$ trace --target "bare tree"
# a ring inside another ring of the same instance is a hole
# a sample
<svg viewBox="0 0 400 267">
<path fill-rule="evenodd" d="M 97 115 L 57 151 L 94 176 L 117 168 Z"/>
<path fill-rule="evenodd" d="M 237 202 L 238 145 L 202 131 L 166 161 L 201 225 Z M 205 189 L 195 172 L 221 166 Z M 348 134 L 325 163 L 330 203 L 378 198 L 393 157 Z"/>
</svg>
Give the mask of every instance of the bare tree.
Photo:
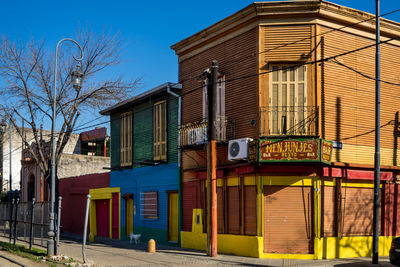
<svg viewBox="0 0 400 267">
<path fill-rule="evenodd" d="M 41 140 L 38 124 L 46 123 L 51 126 L 52 116 L 55 57 L 53 49 L 48 49 L 44 42 L 31 41 L 26 44 L 13 42 L 4 37 L 0 41 L 0 74 L 1 82 L 0 95 L 1 99 L 0 108 L 4 116 L 9 117 L 13 125 L 17 130 L 27 148 L 48 181 L 50 175 L 49 148 Z M 64 43 L 58 54 L 58 79 L 56 105 L 57 105 L 56 165 L 60 162 L 62 152 L 77 124 L 79 114 L 83 111 L 97 110 L 125 98 L 137 88 L 140 79 L 128 81 L 119 76 L 108 78 L 103 78 L 112 76 L 112 68 L 120 63 L 123 44 L 118 34 L 105 33 L 97 34 L 86 30 L 78 32 L 75 38 L 84 50 L 84 57 L 81 63 L 81 69 L 84 75 L 82 88 L 77 89 L 72 86 L 71 79 L 71 74 L 74 70 L 75 63 L 72 55 L 80 55 L 75 46 Z M 21 128 L 17 126 L 22 124 L 27 125 L 32 129 L 34 140 L 26 140 Z M 50 48 L 56 48 L 54 43 Z"/>
</svg>

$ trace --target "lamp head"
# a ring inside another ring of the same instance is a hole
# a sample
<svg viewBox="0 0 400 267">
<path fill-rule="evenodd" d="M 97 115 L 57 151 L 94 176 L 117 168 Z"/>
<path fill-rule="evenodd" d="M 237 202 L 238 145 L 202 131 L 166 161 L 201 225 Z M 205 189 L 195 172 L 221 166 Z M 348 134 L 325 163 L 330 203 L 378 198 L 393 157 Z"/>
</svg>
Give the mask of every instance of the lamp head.
<svg viewBox="0 0 400 267">
<path fill-rule="evenodd" d="M 82 80 L 83 76 L 84 76 L 82 71 L 81 70 L 79 63 L 76 67 L 76 70 L 72 72 L 71 76 L 72 82 L 72 86 L 76 89 L 78 90 L 79 89 L 82 87 Z"/>
</svg>

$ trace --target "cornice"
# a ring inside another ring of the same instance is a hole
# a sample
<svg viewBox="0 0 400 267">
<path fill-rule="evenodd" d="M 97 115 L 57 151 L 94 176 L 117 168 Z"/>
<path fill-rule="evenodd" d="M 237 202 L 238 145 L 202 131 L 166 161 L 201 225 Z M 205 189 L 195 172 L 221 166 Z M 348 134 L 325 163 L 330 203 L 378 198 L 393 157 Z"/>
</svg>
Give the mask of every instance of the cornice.
<svg viewBox="0 0 400 267">
<path fill-rule="evenodd" d="M 231 32 L 239 31 L 243 28 L 258 21 L 260 25 L 264 21 L 268 20 L 272 25 L 274 19 L 282 20 L 282 18 L 290 24 L 291 19 L 302 17 L 317 17 L 337 22 L 343 25 L 347 25 L 359 22 L 363 20 L 371 19 L 370 21 L 364 22 L 353 27 L 363 30 L 374 32 L 375 28 L 375 15 L 322 0 L 300 0 L 297 1 L 256 2 L 231 15 L 199 32 L 171 46 L 171 47 L 179 57 L 188 53 L 193 54 L 199 48 L 206 45 L 211 46 L 217 39 L 227 35 L 236 36 Z M 381 35 L 388 37 L 396 36 L 400 35 L 400 23 L 383 18 L 381 18 Z"/>
</svg>

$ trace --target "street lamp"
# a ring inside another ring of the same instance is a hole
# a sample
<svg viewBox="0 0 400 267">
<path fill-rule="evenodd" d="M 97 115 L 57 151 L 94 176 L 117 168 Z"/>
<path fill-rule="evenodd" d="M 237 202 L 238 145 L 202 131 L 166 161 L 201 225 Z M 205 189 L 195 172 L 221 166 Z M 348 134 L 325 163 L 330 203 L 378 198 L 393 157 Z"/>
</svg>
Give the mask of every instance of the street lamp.
<svg viewBox="0 0 400 267">
<path fill-rule="evenodd" d="M 58 46 L 65 41 L 68 41 L 76 44 L 80 51 L 80 57 L 78 58 L 73 55 L 73 58 L 78 62 L 82 61 L 83 57 L 83 51 L 81 47 L 75 40 L 68 38 L 64 38 L 57 43 L 55 55 L 54 85 L 53 100 L 53 116 L 51 134 L 52 151 L 51 156 L 51 203 L 49 232 L 48 233 L 49 239 L 47 242 L 47 252 L 48 256 L 54 256 L 57 249 L 56 247 L 55 236 L 56 238 L 55 229 L 55 173 L 55 140 L 54 136 L 56 119 L 56 92 L 57 84 L 57 64 Z M 79 70 L 72 72 L 72 83 L 74 88 L 81 88 L 81 81 L 84 74 Z"/>
</svg>

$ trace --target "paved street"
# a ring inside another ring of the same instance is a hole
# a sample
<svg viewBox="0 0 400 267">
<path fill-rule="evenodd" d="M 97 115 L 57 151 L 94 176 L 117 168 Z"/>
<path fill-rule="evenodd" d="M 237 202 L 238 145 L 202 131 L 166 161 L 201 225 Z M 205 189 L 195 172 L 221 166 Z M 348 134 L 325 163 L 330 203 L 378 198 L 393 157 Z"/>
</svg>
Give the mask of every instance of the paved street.
<svg viewBox="0 0 400 267">
<path fill-rule="evenodd" d="M 101 243 L 87 244 L 86 249 L 87 260 L 97 267 L 106 267 L 110 266 L 114 267 L 147 266 L 228 266 L 285 266 L 289 267 L 302 266 L 333 266 L 337 267 L 366 266 L 377 266 L 371 264 L 371 258 L 366 258 L 341 259 L 331 260 L 305 260 L 283 259 L 261 259 L 228 255 L 219 255 L 215 258 L 209 258 L 202 252 L 173 247 L 162 246 L 157 248 L 157 253 L 146 253 L 146 244 L 132 244 L 127 241 L 112 240 L 104 239 Z M 60 243 L 59 253 L 71 257 L 76 260 L 82 262 L 82 246 L 79 240 L 72 240 L 62 239 Z M 32 262 L 27 259 L 21 258 L 0 250 L 0 255 L 5 255 L 25 265 L 34 267 L 47 266 L 40 263 Z M 388 257 L 382 257 L 378 266 L 390 267 L 394 266 L 389 263 Z M 6 260 L 0 258 L 0 266 L 16 266 Z M 7 239 L 0 237 L 0 240 L 7 242 Z M 17 242 L 21 244 L 28 246 L 23 242 Z"/>
</svg>

